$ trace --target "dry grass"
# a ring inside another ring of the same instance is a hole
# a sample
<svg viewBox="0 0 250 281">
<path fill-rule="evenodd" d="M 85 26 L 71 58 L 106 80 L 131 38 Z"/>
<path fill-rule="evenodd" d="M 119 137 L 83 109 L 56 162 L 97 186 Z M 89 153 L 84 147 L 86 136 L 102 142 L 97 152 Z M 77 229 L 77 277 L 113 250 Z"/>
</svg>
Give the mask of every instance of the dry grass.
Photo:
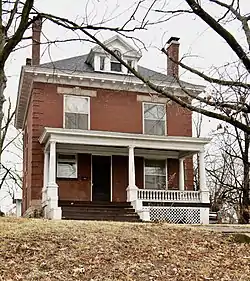
<svg viewBox="0 0 250 281">
<path fill-rule="evenodd" d="M 166 224 L 141 224 L 106 222 L 81 222 L 63 221 L 59 222 L 42 220 L 0 218 L 0 280 L 87 280 L 91 281 L 98 280 L 190 280 L 240 280 L 245 281 L 250 280 L 250 244 L 234 243 L 232 239 L 226 237 L 221 234 L 197 229 L 193 229 L 183 226 L 174 226 Z"/>
</svg>

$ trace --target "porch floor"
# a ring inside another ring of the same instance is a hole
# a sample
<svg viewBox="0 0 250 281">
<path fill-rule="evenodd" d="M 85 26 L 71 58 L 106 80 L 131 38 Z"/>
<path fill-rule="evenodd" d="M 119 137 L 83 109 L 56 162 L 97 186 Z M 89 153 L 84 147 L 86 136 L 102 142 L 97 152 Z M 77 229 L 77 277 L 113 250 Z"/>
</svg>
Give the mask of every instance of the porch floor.
<svg viewBox="0 0 250 281">
<path fill-rule="evenodd" d="M 62 219 L 71 220 L 86 220 L 109 221 L 118 221 L 137 222 L 141 222 L 140 218 L 133 208 L 129 202 L 118 202 L 96 201 L 95 202 L 81 201 L 59 200 L 59 205 L 62 209 Z"/>
</svg>

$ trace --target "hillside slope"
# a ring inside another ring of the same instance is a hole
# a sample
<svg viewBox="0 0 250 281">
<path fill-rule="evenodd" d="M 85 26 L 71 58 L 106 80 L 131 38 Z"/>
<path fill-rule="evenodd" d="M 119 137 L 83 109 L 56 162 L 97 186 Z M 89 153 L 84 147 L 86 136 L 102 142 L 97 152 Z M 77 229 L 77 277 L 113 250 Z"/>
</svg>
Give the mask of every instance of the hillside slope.
<svg viewBox="0 0 250 281">
<path fill-rule="evenodd" d="M 176 226 L 165 224 L 148 224 L 100 222 L 81 222 L 63 221 L 57 222 L 53 221 L 25 219 L 14 219 L 0 218 L 0 280 L 23 280 L 27 281 L 32 280 L 115 280 L 186 280 L 240 280 L 245 281 L 250 280 L 250 244 L 234 243 L 232 239 L 226 237 L 221 234 L 182 226 Z"/>
</svg>

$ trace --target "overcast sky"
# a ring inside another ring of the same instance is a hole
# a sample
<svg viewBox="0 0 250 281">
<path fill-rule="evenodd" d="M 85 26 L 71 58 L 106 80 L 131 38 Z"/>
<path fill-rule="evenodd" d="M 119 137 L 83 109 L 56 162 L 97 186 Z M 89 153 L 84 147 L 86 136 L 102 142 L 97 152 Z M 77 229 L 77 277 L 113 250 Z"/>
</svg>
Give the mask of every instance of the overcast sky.
<svg viewBox="0 0 250 281">
<path fill-rule="evenodd" d="M 167 40 L 172 36 L 180 37 L 180 51 L 181 57 L 188 54 L 193 56 L 186 60 L 191 66 L 197 67 L 201 70 L 209 69 L 214 66 L 219 66 L 235 59 L 231 51 L 223 40 L 206 26 L 203 22 L 194 16 L 188 14 L 176 17 L 163 23 L 148 26 L 146 30 L 137 31 L 130 35 L 139 39 L 145 44 L 148 50 L 142 50 L 143 56 L 140 61 L 139 64 L 166 74 L 166 58 L 160 51 L 162 47 L 166 45 Z M 87 1 L 71 0 L 36 0 L 36 6 L 38 10 L 80 22 L 84 21 L 90 24 L 95 24 L 102 21 L 106 21 L 105 26 L 120 26 L 124 24 L 131 15 L 138 1 L 130 0 L 91 0 Z M 70 42 L 53 45 L 49 47 L 45 45 L 42 48 L 42 54 L 41 63 L 81 55 L 87 53 L 93 45 L 88 42 Z M 27 57 L 31 57 L 31 47 L 28 47 L 13 53 L 7 64 L 6 71 L 8 80 L 6 91 L 6 96 L 11 98 L 14 105 L 16 100 L 20 70 Z M 46 38 L 51 40 L 72 38 L 72 33 L 48 22 L 43 25 L 43 42 L 46 42 Z M 165 5 L 164 9 L 171 8 L 186 8 L 185 1 L 177 0 L 172 0 L 166 1 L 159 0 L 155 8 L 160 9 Z M 129 26 L 132 26 L 145 15 L 147 8 L 153 1 L 146 0 Z M 239 27 L 233 23 L 229 24 L 232 32 L 240 41 L 243 37 L 239 31 Z M 96 33 L 99 39 L 104 40 L 114 35 L 110 32 L 104 31 Z M 187 73 L 181 72 L 183 79 L 201 83 L 201 81 Z M 161 20 L 162 14 L 152 13 L 148 18 L 152 22 L 156 22 Z M 208 10 L 217 15 L 221 14 L 220 10 L 214 8 L 213 4 L 207 4 Z M 249 0 L 241 0 L 241 4 L 243 9 L 249 4 Z M 215 123 L 212 120 L 207 127 L 212 128 Z M 128 42 L 134 44 L 129 39 Z M 25 44 L 30 44 L 30 42 L 25 42 Z M 143 47 L 139 43 L 138 47 Z"/>
</svg>

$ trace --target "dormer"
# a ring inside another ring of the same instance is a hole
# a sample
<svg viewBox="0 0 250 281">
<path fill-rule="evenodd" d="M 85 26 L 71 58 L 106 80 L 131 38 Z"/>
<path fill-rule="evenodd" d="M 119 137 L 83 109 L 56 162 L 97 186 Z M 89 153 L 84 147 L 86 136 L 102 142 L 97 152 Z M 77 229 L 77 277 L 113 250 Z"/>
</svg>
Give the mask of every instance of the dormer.
<svg viewBox="0 0 250 281">
<path fill-rule="evenodd" d="M 95 46 L 90 52 L 87 58 L 86 63 L 90 64 L 93 67 L 94 71 L 103 72 L 115 73 L 120 74 L 129 74 L 128 69 L 120 63 L 117 59 L 106 52 L 99 46 Z M 110 49 L 115 52 L 116 55 L 120 57 L 132 67 L 137 71 L 137 63 L 141 57 L 141 53 L 139 52 L 120 37 L 117 35 L 104 42 L 104 45 Z"/>
</svg>

